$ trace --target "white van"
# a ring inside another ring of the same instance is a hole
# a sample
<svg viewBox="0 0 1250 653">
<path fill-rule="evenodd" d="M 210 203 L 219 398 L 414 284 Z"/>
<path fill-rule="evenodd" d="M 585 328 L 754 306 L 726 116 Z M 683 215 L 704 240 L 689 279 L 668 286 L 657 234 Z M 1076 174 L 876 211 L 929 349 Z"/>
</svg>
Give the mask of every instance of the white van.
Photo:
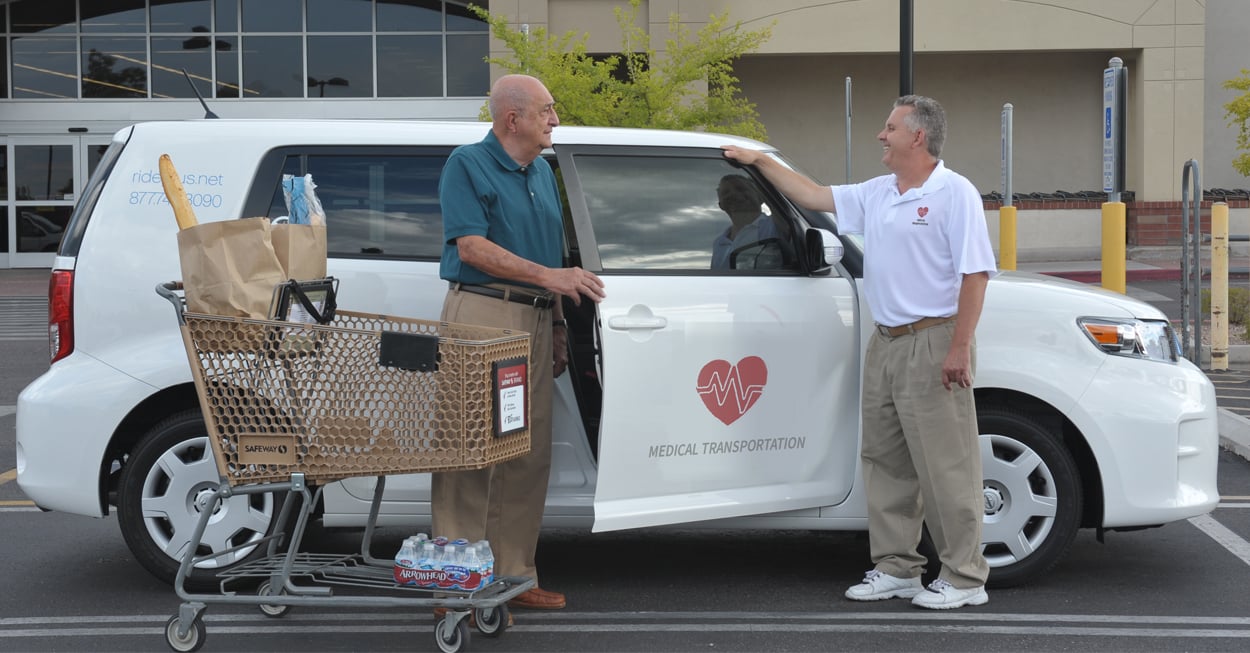
<svg viewBox="0 0 1250 653">
<path fill-rule="evenodd" d="M 797 209 L 754 172 L 724 160 L 719 146 L 729 142 L 781 155 L 763 143 L 713 134 L 560 126 L 547 157 L 557 170 L 566 199 L 567 261 L 598 273 L 607 285 L 607 301 L 564 307 L 571 326 L 571 367 L 556 382 L 553 463 L 545 524 L 599 531 L 676 524 L 729 528 L 863 530 L 867 524 L 859 465 L 861 363 L 872 321 L 861 291 L 861 240 L 837 235 L 836 216 Z M 175 316 L 153 287 L 179 277 L 175 221 L 156 172 L 160 154 L 172 156 L 201 221 L 286 214 L 279 183 L 283 174 L 312 174 L 329 223 L 330 274 L 340 279 L 340 306 L 353 310 L 436 320 L 447 285 L 437 277 L 442 240 L 437 184 L 444 160 L 454 146 L 479 140 L 489 127 L 482 123 L 199 120 L 135 125 L 118 132 L 78 204 L 53 266 L 50 302 L 52 367 L 20 394 L 17 416 L 17 480 L 27 496 L 44 509 L 103 518 L 115 507 L 122 533 L 138 561 L 159 578 L 171 580 L 190 537 L 198 503 L 218 482 Z M 1177 354 L 1176 339 L 1162 312 L 1119 294 L 1033 274 L 1003 273 L 990 282 L 979 330 L 976 388 L 985 478 L 984 548 L 995 587 L 1021 583 L 1047 571 L 1063 557 L 1079 528 L 1138 529 L 1201 515 L 1216 506 L 1217 424 L 1214 388 L 1203 373 Z M 741 175 L 758 187 L 778 237 L 741 250 L 728 270 L 711 266 L 713 242 L 729 223 L 717 206 L 716 188 L 723 175 Z M 204 546 L 216 550 L 253 542 L 269 531 L 276 510 L 269 496 L 232 497 L 209 526 Z M 320 516 L 328 527 L 363 526 L 375 479 L 351 478 L 327 488 Z M 428 476 L 410 475 L 387 481 L 382 524 L 428 523 Z M 215 566 L 235 565 L 253 551 L 197 569 L 191 585 L 211 584 Z"/>
</svg>

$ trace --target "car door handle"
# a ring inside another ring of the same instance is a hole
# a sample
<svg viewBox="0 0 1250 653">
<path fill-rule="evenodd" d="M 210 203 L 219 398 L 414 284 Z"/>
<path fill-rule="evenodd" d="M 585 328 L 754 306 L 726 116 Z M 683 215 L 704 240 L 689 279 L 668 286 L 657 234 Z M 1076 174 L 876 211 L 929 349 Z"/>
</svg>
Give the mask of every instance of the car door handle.
<svg viewBox="0 0 1250 653">
<path fill-rule="evenodd" d="M 646 317 L 624 316 L 616 316 L 608 319 L 608 327 L 615 330 L 648 330 L 661 329 L 667 327 L 667 320 L 663 317 Z"/>
</svg>

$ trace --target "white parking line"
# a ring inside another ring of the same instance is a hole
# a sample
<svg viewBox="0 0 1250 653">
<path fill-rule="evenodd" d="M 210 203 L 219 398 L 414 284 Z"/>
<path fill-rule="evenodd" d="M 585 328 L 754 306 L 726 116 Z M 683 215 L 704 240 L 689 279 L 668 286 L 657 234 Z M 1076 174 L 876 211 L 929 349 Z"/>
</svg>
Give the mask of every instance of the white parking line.
<svg viewBox="0 0 1250 653">
<path fill-rule="evenodd" d="M 1220 523 L 1209 515 L 1201 515 L 1189 519 L 1190 522 L 1247 564 L 1250 565 L 1250 543 Z"/>
<path fill-rule="evenodd" d="M 17 413 L 16 412 L 16 406 L 7 405 L 5 406 L 0 406 L 0 417 L 3 417 Z"/>
<path fill-rule="evenodd" d="M 887 626 L 892 633 L 931 633 L 938 629 L 945 633 L 1043 637 L 1107 637 L 1221 639 L 1250 639 L 1250 620 L 1244 617 L 1207 617 L 1195 616 L 960 613 L 936 615 L 929 613 L 817 612 L 643 612 L 587 612 L 552 615 L 526 613 L 526 623 L 509 629 L 513 633 L 627 633 L 631 632 L 708 633 L 740 632 L 745 633 L 875 633 Z M 287 615 L 287 625 L 277 625 L 256 615 L 208 614 L 203 617 L 211 635 L 267 635 L 324 633 L 329 635 L 411 633 L 414 620 L 386 615 L 345 614 Z M 0 618 L 0 641 L 8 639 L 59 637 L 131 637 L 149 635 L 163 624 L 168 615 L 87 615 L 67 617 L 34 617 Z"/>
</svg>

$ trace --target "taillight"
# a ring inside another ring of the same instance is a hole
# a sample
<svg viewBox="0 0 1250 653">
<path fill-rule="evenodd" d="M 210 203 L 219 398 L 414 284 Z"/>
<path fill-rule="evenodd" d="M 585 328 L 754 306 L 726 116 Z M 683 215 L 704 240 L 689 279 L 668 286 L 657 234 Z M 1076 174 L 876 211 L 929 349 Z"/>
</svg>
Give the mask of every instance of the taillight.
<svg viewBox="0 0 1250 653">
<path fill-rule="evenodd" d="M 54 270 L 50 277 L 48 295 L 50 363 L 53 363 L 69 355 L 73 350 L 74 341 L 73 334 L 73 272 L 65 270 Z"/>
</svg>

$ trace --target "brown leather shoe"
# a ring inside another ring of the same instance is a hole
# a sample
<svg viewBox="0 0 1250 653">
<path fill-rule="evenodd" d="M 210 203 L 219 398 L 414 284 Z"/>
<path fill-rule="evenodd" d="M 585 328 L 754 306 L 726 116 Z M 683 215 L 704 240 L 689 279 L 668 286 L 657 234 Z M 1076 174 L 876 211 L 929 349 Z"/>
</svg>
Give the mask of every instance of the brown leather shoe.
<svg viewBox="0 0 1250 653">
<path fill-rule="evenodd" d="M 433 615 L 436 621 L 444 618 L 448 610 L 448 608 L 438 607 L 433 609 Z M 477 627 L 476 620 L 474 615 L 471 611 L 469 618 L 469 625 L 472 629 Z M 510 611 L 508 617 L 508 627 L 514 626 L 514 618 Z"/>
<path fill-rule="evenodd" d="M 563 609 L 566 604 L 565 596 L 561 593 L 544 590 L 536 586 L 508 600 L 508 605 L 513 608 L 547 610 Z"/>
</svg>

